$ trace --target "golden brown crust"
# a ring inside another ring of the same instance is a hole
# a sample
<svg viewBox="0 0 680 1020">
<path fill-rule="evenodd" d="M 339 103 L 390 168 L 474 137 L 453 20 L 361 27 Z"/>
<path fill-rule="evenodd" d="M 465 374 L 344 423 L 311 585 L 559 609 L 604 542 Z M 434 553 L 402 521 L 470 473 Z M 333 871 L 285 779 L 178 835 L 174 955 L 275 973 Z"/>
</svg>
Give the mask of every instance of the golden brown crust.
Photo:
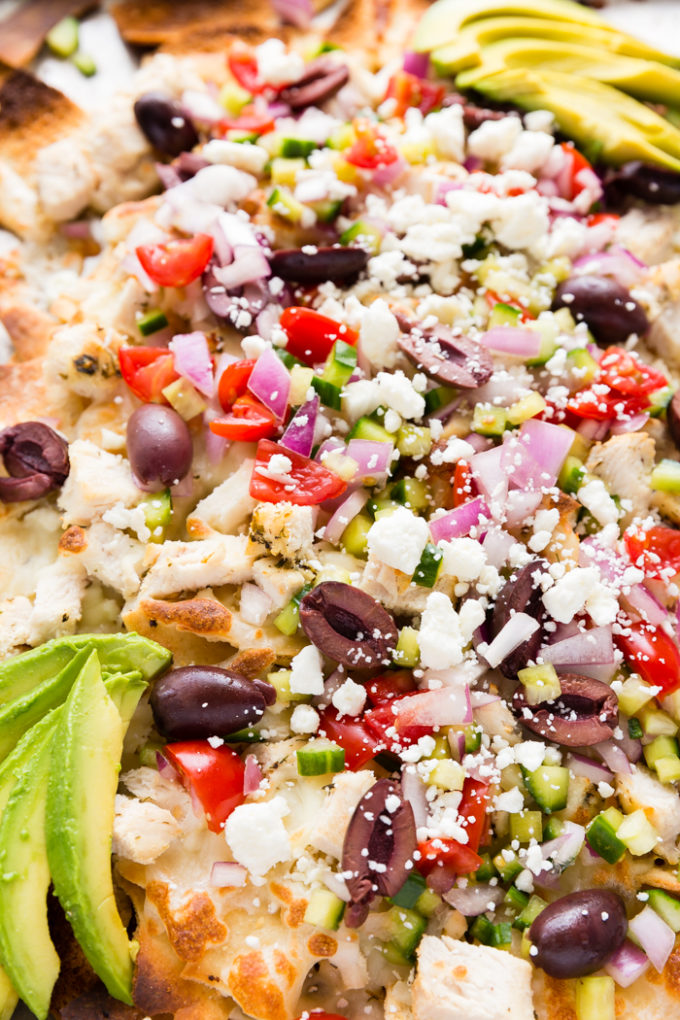
<svg viewBox="0 0 680 1020">
<path fill-rule="evenodd" d="M 80 0 L 28 0 L 0 22 L 0 61 L 14 68 L 20 68 L 29 63 L 38 52 L 49 30 L 62 19 L 70 15 L 79 17 L 99 4 Z"/>
<path fill-rule="evenodd" d="M 47 350 L 54 329 L 57 324 L 53 318 L 35 307 L 15 301 L 7 301 L 0 304 L 0 320 L 7 331 L 12 342 L 15 360 L 21 362 L 30 360 L 44 354 Z"/>
<path fill-rule="evenodd" d="M 36 417 L 42 417 L 50 413 L 48 396 L 43 378 L 43 367 L 42 358 L 29 361 L 0 364 L 0 428 Z"/>
<path fill-rule="evenodd" d="M 86 532 L 81 526 L 73 525 L 66 530 L 60 538 L 58 547 L 61 553 L 81 553 L 87 546 L 87 539 Z"/>
<path fill-rule="evenodd" d="M 417 21 L 429 5 L 429 0 L 349 0 L 327 35 L 329 40 L 348 50 L 359 49 L 375 67 L 386 62 L 394 56 L 401 56 Z"/>
<path fill-rule="evenodd" d="M 40 81 L 30 73 L 19 70 L 6 75 L 0 86 L 0 155 L 20 167 L 30 167 L 37 150 L 54 142 L 82 122 L 84 115 L 81 110 L 59 91 Z"/>
<path fill-rule="evenodd" d="M 274 650 L 267 648 L 260 649 L 245 649 L 239 652 L 229 664 L 230 668 L 249 679 L 255 679 L 265 672 L 269 671 L 276 661 Z"/>
<path fill-rule="evenodd" d="M 158 642 L 166 647 L 173 655 L 175 665 L 180 666 L 200 662 L 207 665 L 223 661 L 233 650 L 230 645 L 216 641 L 210 641 L 179 629 L 174 625 L 150 618 L 139 606 L 124 615 L 123 622 L 126 628 Z"/>
<path fill-rule="evenodd" d="M 165 926 L 173 949 L 182 960 L 193 961 L 200 959 L 210 942 L 219 943 L 227 936 L 227 929 L 216 917 L 214 904 L 208 895 L 202 892 L 196 893 L 182 909 L 173 913 L 170 908 L 170 892 L 167 884 L 157 881 L 148 883 L 146 891 L 147 896 L 157 909 Z"/>
<path fill-rule="evenodd" d="M 173 626 L 182 631 L 186 631 L 209 640 L 227 640 L 231 629 L 232 615 L 230 611 L 215 599 L 201 598 L 194 598 L 177 602 L 149 599 L 140 602 L 140 608 L 147 616 L 150 621 Z"/>
<path fill-rule="evenodd" d="M 254 41 L 277 34 L 281 27 L 271 4 L 266 0 L 247 0 L 237 3 L 220 0 L 196 0 L 189 4 L 177 3 L 173 0 L 158 0 L 148 3 L 143 0 L 125 0 L 114 5 L 112 12 L 122 36 L 130 44 L 145 46 L 162 46 L 166 49 L 179 50 L 206 49 L 210 51 L 223 44 L 225 36 L 232 34 Z"/>
<path fill-rule="evenodd" d="M 228 981 L 229 989 L 243 1010 L 248 1014 L 258 1017 L 265 1017 L 269 1020 L 289 1020 L 282 991 L 274 982 L 268 979 L 268 971 L 260 952 L 254 951 L 237 956 L 230 973 Z"/>
</svg>

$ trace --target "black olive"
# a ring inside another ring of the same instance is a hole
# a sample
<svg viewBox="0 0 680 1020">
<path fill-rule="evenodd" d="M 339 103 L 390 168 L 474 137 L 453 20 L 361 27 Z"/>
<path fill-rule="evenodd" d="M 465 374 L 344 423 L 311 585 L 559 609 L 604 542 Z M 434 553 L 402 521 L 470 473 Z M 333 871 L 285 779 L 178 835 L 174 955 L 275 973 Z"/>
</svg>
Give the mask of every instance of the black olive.
<svg viewBox="0 0 680 1020">
<path fill-rule="evenodd" d="M 318 585 L 302 599 L 300 606 L 300 623 L 307 637 L 327 657 L 344 666 L 357 669 L 375 669 L 389 664 L 398 639 L 398 631 L 393 619 L 380 603 L 364 592 L 350 585 L 341 582 L 327 581 Z"/>
<path fill-rule="evenodd" d="M 294 283 L 311 286 L 330 281 L 339 284 L 347 283 L 357 277 L 367 264 L 370 255 L 360 247 L 337 247 L 319 247 L 313 252 L 300 249 L 283 249 L 275 251 L 269 256 L 269 262 L 273 275 Z"/>
<path fill-rule="evenodd" d="M 665 204 L 674 204 L 680 202 L 680 173 L 669 169 L 637 161 L 632 161 L 615 170 L 610 171 L 605 180 L 605 193 L 608 204 L 619 207 L 622 199 L 628 196 L 641 199 L 650 204 L 656 205 Z"/>
<path fill-rule="evenodd" d="M 132 470 L 140 486 L 146 489 L 158 489 L 173 485 L 185 477 L 191 467 L 193 451 L 192 440 L 187 424 L 173 408 L 155 404 L 145 404 L 137 409 L 129 419 L 127 427 L 127 451 Z"/>
<path fill-rule="evenodd" d="M 171 740 L 205 739 L 211 736 L 227 735 L 260 721 L 266 706 L 275 702 L 276 692 L 272 685 L 259 679 L 250 680 L 235 672 L 220 667 L 193 665 L 172 670 L 156 681 L 150 700 L 156 726 L 161 734 Z"/>
<path fill-rule="evenodd" d="M 536 619 L 541 626 L 546 616 L 542 601 L 543 592 L 536 578 L 548 567 L 545 562 L 537 559 L 527 564 L 510 577 L 499 593 L 491 617 L 491 635 L 494 639 L 515 613 L 522 612 Z M 500 671 L 509 678 L 514 678 L 519 670 L 525 667 L 530 660 L 535 658 L 542 643 L 543 636 L 542 625 L 533 635 L 516 648 L 499 666 Z"/>
<path fill-rule="evenodd" d="M 359 927 L 366 918 L 369 905 L 376 895 L 394 896 L 406 880 L 417 844 L 415 821 L 411 806 L 403 800 L 399 784 L 391 780 L 381 778 L 361 799 L 350 821 L 343 844 L 342 869 L 352 901 L 345 915 L 345 923 L 350 927 Z"/>
<path fill-rule="evenodd" d="M 583 977 L 599 969 L 622 944 L 626 936 L 628 925 L 623 901 L 615 892 L 605 889 L 593 889 L 567 894 L 545 908 L 534 921 L 529 931 L 529 937 L 536 951 L 531 957 L 532 961 L 552 977 L 562 979 Z"/>
<path fill-rule="evenodd" d="M 150 92 L 142 95 L 134 102 L 134 114 L 140 129 L 152 146 L 161 153 L 171 156 L 177 156 L 181 153 L 192 149 L 200 140 L 193 124 L 176 101 L 166 94 L 158 92 Z"/>
<path fill-rule="evenodd" d="M 680 389 L 673 396 L 667 408 L 667 424 L 672 440 L 680 451 Z"/>
<path fill-rule="evenodd" d="M 41 422 L 29 421 L 6 428 L 0 432 L 0 456 L 10 477 L 0 477 L 0 502 L 16 502 L 29 499 L 37 499 L 63 484 L 70 470 L 67 442 L 47 425 Z"/>
<path fill-rule="evenodd" d="M 318 106 L 338 92 L 349 80 L 349 72 L 346 65 L 337 63 L 330 57 L 321 57 L 308 64 L 302 77 L 297 81 L 281 90 L 278 97 L 279 101 L 285 103 L 295 110 L 300 110 L 310 106 Z"/>
<path fill-rule="evenodd" d="M 597 342 L 605 346 L 623 344 L 631 334 L 643 335 L 649 327 L 649 321 L 644 310 L 625 287 L 615 280 L 600 276 L 588 274 L 567 279 L 558 286 L 552 305 L 553 311 L 566 306 L 577 322 L 585 321 Z"/>
<path fill-rule="evenodd" d="M 400 347 L 417 368 L 421 369 L 432 378 L 445 385 L 466 389 L 478 388 L 488 381 L 493 371 L 493 360 L 489 351 L 473 340 L 464 336 L 456 336 L 445 326 L 439 325 L 430 330 L 422 330 L 401 316 L 400 325 L 405 331 L 398 341 Z"/>
<path fill-rule="evenodd" d="M 618 700 L 616 694 L 608 684 L 592 678 L 573 674 L 561 674 L 559 678 L 561 689 L 560 697 L 552 701 L 530 706 L 527 701 L 524 688 L 518 688 L 513 696 L 512 708 L 526 728 L 548 740 L 569 747 L 589 746 L 611 738 L 618 723 Z"/>
</svg>

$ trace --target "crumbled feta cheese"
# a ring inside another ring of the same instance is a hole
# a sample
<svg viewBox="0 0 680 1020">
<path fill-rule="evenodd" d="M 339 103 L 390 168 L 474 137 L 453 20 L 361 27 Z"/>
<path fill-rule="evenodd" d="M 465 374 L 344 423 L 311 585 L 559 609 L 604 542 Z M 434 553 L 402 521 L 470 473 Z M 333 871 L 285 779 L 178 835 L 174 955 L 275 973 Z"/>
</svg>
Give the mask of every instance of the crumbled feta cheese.
<svg viewBox="0 0 680 1020">
<path fill-rule="evenodd" d="M 386 369 L 393 368 L 399 355 L 398 339 L 400 335 L 400 329 L 396 318 L 392 313 L 384 300 L 379 298 L 372 303 L 363 313 L 360 329 L 360 341 L 362 353 L 374 369 Z"/>
<path fill-rule="evenodd" d="M 439 592 L 433 592 L 427 598 L 426 607 L 422 615 L 418 639 L 421 657 L 421 664 L 424 668 L 445 669 L 463 662 L 463 650 L 466 643 L 461 632 L 459 616 L 454 609 L 448 596 Z"/>
<path fill-rule="evenodd" d="M 476 580 L 487 563 L 486 552 L 479 542 L 471 538 L 464 537 L 438 543 L 438 547 L 442 552 L 442 573 L 455 577 L 462 582 L 472 582 Z"/>
<path fill-rule="evenodd" d="M 543 132 L 522 131 L 516 139 L 511 149 L 504 154 L 501 159 L 501 168 L 506 169 L 518 169 L 533 173 L 543 167 L 549 156 L 554 144 L 553 137 Z"/>
<path fill-rule="evenodd" d="M 524 799 L 521 792 L 518 788 L 514 788 L 502 793 L 497 796 L 494 804 L 494 809 L 500 811 L 505 811 L 511 813 L 518 813 L 524 808 Z"/>
<path fill-rule="evenodd" d="M 519 117 L 509 115 L 497 120 L 489 120 L 484 122 L 468 136 L 468 154 L 492 163 L 498 163 L 504 155 L 512 149 L 522 132 L 522 125 Z"/>
<path fill-rule="evenodd" d="M 420 560 L 423 550 L 429 539 L 429 529 L 426 521 L 418 517 L 405 507 L 398 507 L 394 512 L 375 521 L 367 535 L 368 552 L 383 563 L 409 575 L 413 574 Z"/>
<path fill-rule="evenodd" d="M 261 173 L 270 157 L 268 152 L 262 147 L 255 144 L 247 144 L 216 138 L 207 142 L 201 150 L 201 156 L 212 164 L 226 164 L 256 175 Z"/>
<path fill-rule="evenodd" d="M 601 781 L 597 784 L 598 792 L 603 799 L 606 799 L 614 795 L 615 791 L 615 788 L 605 781 Z"/>
<path fill-rule="evenodd" d="M 290 810 L 284 798 L 279 795 L 270 801 L 238 805 L 225 823 L 225 838 L 236 861 L 255 876 L 262 877 L 276 864 L 288 861 L 292 858 L 291 844 L 281 818 Z"/>
<path fill-rule="evenodd" d="M 513 250 L 530 248 L 544 237 L 549 228 L 548 204 L 535 190 L 520 195 L 509 197 L 503 200 L 500 212 L 492 221 L 492 227 L 499 242 L 506 247 Z"/>
<path fill-rule="evenodd" d="M 593 478 L 579 488 L 576 497 L 601 525 L 615 524 L 619 518 L 619 510 L 615 502 L 610 495 L 602 479 Z"/>
<path fill-rule="evenodd" d="M 299 734 L 312 734 L 317 732 L 320 722 L 319 714 L 313 706 L 304 704 L 300 704 L 295 707 L 291 715 L 290 724 L 291 732 Z"/>
<path fill-rule="evenodd" d="M 321 695 L 324 690 L 324 679 L 322 669 L 322 656 L 316 647 L 312 645 L 307 645 L 291 661 L 290 689 L 293 694 Z"/>
<path fill-rule="evenodd" d="M 545 745 L 539 741 L 523 741 L 514 746 L 515 761 L 529 771 L 534 771 L 541 766 L 544 760 L 546 749 Z"/>
<path fill-rule="evenodd" d="M 343 387 L 341 400 L 343 412 L 352 424 L 361 417 L 371 414 L 381 404 L 381 395 L 377 383 L 373 380 L 358 380 Z"/>
<path fill-rule="evenodd" d="M 332 695 L 332 703 L 341 715 L 357 716 L 363 710 L 366 700 L 366 690 L 364 686 L 356 683 L 349 677 Z"/>
<path fill-rule="evenodd" d="M 257 63 L 259 77 L 272 85 L 285 85 L 298 80 L 303 75 L 305 67 L 304 59 L 298 54 L 288 49 L 280 39 L 270 38 L 255 48 L 255 56 Z"/>
<path fill-rule="evenodd" d="M 439 111 L 428 114 L 425 120 L 425 124 L 430 133 L 433 140 L 437 154 L 440 158 L 453 160 L 462 164 L 464 157 L 465 132 L 463 120 L 463 109 L 461 105 L 453 105 Z"/>
<path fill-rule="evenodd" d="M 402 370 L 391 373 L 379 372 L 375 380 L 377 384 L 381 402 L 401 415 L 404 419 L 421 418 L 425 411 L 425 401 L 423 396 L 417 392 L 412 383 Z"/>
<path fill-rule="evenodd" d="M 599 580 L 599 573 L 595 567 L 581 568 L 577 567 L 569 571 L 552 586 L 542 597 L 543 604 L 552 618 L 558 622 L 565 623 L 571 622 L 575 615 L 583 610 L 589 597 L 593 594 Z"/>
<path fill-rule="evenodd" d="M 473 456 L 475 452 L 471 444 L 457 437 L 452 437 L 447 440 L 445 447 L 433 450 L 430 458 L 433 465 L 438 466 L 445 463 L 454 463 L 461 459 Z"/>
</svg>

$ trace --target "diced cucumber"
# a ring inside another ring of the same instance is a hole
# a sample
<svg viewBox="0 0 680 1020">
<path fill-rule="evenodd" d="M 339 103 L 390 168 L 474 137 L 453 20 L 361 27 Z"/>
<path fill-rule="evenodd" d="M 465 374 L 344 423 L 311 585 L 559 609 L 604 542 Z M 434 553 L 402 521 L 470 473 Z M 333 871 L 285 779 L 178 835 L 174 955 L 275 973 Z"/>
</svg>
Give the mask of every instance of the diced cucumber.
<svg viewBox="0 0 680 1020">
<path fill-rule="evenodd" d="M 335 410 L 341 410 L 342 402 L 341 398 L 342 394 L 342 388 L 318 376 L 312 377 L 312 386 L 318 395 L 322 404 Z"/>
<path fill-rule="evenodd" d="M 446 386 L 440 386 L 427 391 L 424 396 L 427 413 L 433 413 L 449 404 L 455 399 L 457 392 L 454 388 Z"/>
<path fill-rule="evenodd" d="M 445 728 L 445 731 L 433 735 L 434 746 L 430 752 L 424 756 L 424 760 L 451 760 L 451 751 L 448 736 L 448 728 Z"/>
<path fill-rule="evenodd" d="M 438 761 L 427 777 L 427 785 L 431 786 L 435 786 L 446 791 L 462 791 L 465 779 L 465 770 L 461 764 L 450 759 Z"/>
<path fill-rule="evenodd" d="M 296 183 L 296 179 L 299 172 L 306 169 L 306 161 L 303 159 L 286 159 L 278 155 L 271 161 L 270 168 L 271 180 L 274 185 L 281 186 L 286 189 L 294 187 Z M 273 204 L 268 200 L 269 205 Z"/>
<path fill-rule="evenodd" d="M 530 927 L 533 922 L 547 905 L 546 901 L 537 895 L 532 894 L 526 905 L 518 915 L 513 922 L 513 927 L 522 931 Z"/>
<path fill-rule="evenodd" d="M 514 403 L 507 411 L 507 420 L 510 425 L 521 425 L 523 422 L 539 415 L 546 409 L 547 403 L 540 393 L 533 391 Z"/>
<path fill-rule="evenodd" d="M 432 917 L 435 913 L 442 905 L 442 898 L 435 892 L 429 888 L 426 888 L 419 898 L 416 904 L 417 912 L 428 918 Z"/>
<path fill-rule="evenodd" d="M 311 386 L 314 373 L 312 369 L 299 364 L 293 364 L 290 373 L 290 389 L 288 402 L 290 406 L 295 407 L 302 404 L 306 401 L 308 392 Z"/>
<path fill-rule="evenodd" d="M 303 701 L 308 700 L 308 695 L 293 693 L 290 688 L 290 683 L 291 671 L 286 669 L 280 669 L 267 674 L 267 681 L 275 688 L 277 696 L 277 700 L 285 703 Z"/>
<path fill-rule="evenodd" d="M 395 501 L 382 496 L 380 497 L 371 499 L 368 501 L 366 509 L 370 517 L 374 519 L 379 519 L 380 515 L 386 515 L 398 509 L 400 505 Z"/>
<path fill-rule="evenodd" d="M 470 931 L 474 938 L 484 945 L 496 948 L 502 948 L 510 946 L 512 941 L 512 928 L 510 922 L 501 922 L 497 924 L 492 923 L 483 913 L 475 919 L 471 926 Z"/>
<path fill-rule="evenodd" d="M 162 389 L 163 395 L 174 409 L 185 421 L 189 421 L 205 410 L 207 404 L 205 399 L 187 379 L 181 377 Z"/>
<path fill-rule="evenodd" d="M 675 736 L 678 731 L 678 724 L 666 712 L 651 705 L 646 704 L 637 714 L 646 736 Z"/>
<path fill-rule="evenodd" d="M 669 756 L 678 757 L 678 743 L 676 738 L 668 736 L 658 736 L 643 748 L 643 752 L 646 763 L 650 768 L 654 768 L 657 761 L 661 758 Z"/>
<path fill-rule="evenodd" d="M 64 18 L 51 28 L 45 37 L 45 41 L 49 49 L 56 55 L 63 58 L 69 57 L 77 51 L 79 40 L 79 23 L 77 19 L 69 16 Z"/>
<path fill-rule="evenodd" d="M 318 147 L 316 142 L 310 140 L 286 137 L 281 140 L 280 156 L 286 158 L 301 159 L 306 159 L 314 149 Z"/>
<path fill-rule="evenodd" d="M 616 1015 L 615 998 L 615 983 L 613 978 L 608 976 L 589 976 L 577 981 L 575 1002 L 577 1020 L 615 1020 Z"/>
<path fill-rule="evenodd" d="M 513 851 L 499 852 L 493 859 L 493 864 L 504 882 L 513 882 L 524 868 L 517 855 Z"/>
<path fill-rule="evenodd" d="M 599 372 L 599 364 L 586 348 L 579 348 L 569 352 L 566 359 L 566 365 L 581 386 L 585 386 L 593 381 Z"/>
<path fill-rule="evenodd" d="M 664 458 L 655 467 L 652 472 L 650 484 L 653 490 L 675 494 L 680 493 L 680 462 Z"/>
<path fill-rule="evenodd" d="M 419 563 L 412 577 L 413 582 L 423 587 L 432 588 L 436 582 L 440 571 L 443 557 L 442 551 L 436 546 L 431 543 L 427 543 L 424 549 Z"/>
<path fill-rule="evenodd" d="M 422 875 L 415 871 L 411 871 L 406 880 L 402 886 L 395 895 L 390 898 L 391 903 L 397 906 L 411 909 L 415 907 L 422 894 L 426 888 L 426 882 Z"/>
<path fill-rule="evenodd" d="M 301 366 L 301 362 L 283 348 L 278 347 L 274 348 L 274 352 L 281 362 L 290 370 L 297 366 Z M 311 385 L 312 380 L 310 379 L 309 385 Z"/>
<path fill-rule="evenodd" d="M 475 405 L 471 427 L 472 431 L 484 436 L 493 437 L 501 436 L 505 430 L 507 425 L 507 410 L 502 407 L 496 407 L 492 405 L 483 403 L 479 403 Z"/>
<path fill-rule="evenodd" d="M 544 821 L 543 834 L 544 840 L 547 841 L 555 839 L 562 834 L 564 827 L 564 822 L 553 815 L 551 815 Z"/>
<path fill-rule="evenodd" d="M 392 488 L 390 493 L 391 498 L 411 509 L 417 512 L 426 509 L 430 504 L 430 493 L 428 487 L 425 482 L 413 477 L 403 477 Z"/>
<path fill-rule="evenodd" d="M 393 442 L 395 437 L 382 426 L 368 417 L 365 416 L 358 419 L 347 435 L 348 440 L 355 439 L 360 439 L 387 442 Z"/>
<path fill-rule="evenodd" d="M 218 95 L 218 101 L 229 114 L 233 116 L 238 116 L 244 106 L 251 102 L 252 96 L 248 91 L 244 89 L 235 82 L 231 82 L 222 86 Z"/>
<path fill-rule="evenodd" d="M 677 755 L 673 756 L 668 756 L 660 758 L 655 762 L 655 767 L 659 780 L 664 783 L 677 783 L 680 779 L 680 758 Z"/>
<path fill-rule="evenodd" d="M 292 223 L 297 224 L 301 223 L 306 213 L 312 212 L 294 197 L 290 190 L 284 187 L 277 187 L 271 193 L 267 200 L 267 204 L 276 215 Z"/>
<path fill-rule="evenodd" d="M 558 476 L 558 485 L 564 492 L 574 494 L 579 490 L 584 482 L 586 475 L 586 470 L 582 461 L 578 458 L 570 455 L 565 460 Z"/>
<path fill-rule="evenodd" d="M 149 741 L 141 747 L 138 753 L 139 757 L 139 761 L 142 766 L 158 769 L 158 761 L 157 754 L 162 752 L 164 744 L 160 741 Z"/>
<path fill-rule="evenodd" d="M 638 719 L 633 717 L 628 719 L 628 733 L 631 739 L 640 739 L 645 734 Z"/>
<path fill-rule="evenodd" d="M 649 399 L 648 413 L 653 417 L 660 417 L 666 409 L 675 392 L 671 386 L 667 386 L 650 394 Z"/>
<path fill-rule="evenodd" d="M 337 340 L 334 344 L 326 363 L 321 377 L 324 381 L 332 384 L 339 389 L 347 383 L 356 367 L 357 361 L 357 353 L 356 348 L 342 340 Z"/>
<path fill-rule="evenodd" d="M 156 543 L 162 542 L 164 538 L 164 532 L 170 523 L 172 515 L 172 498 L 170 488 L 162 492 L 151 494 L 141 500 L 139 506 L 143 508 L 145 522 L 151 533 L 149 541 Z"/>
<path fill-rule="evenodd" d="M 637 715 L 640 709 L 651 700 L 654 695 L 652 687 L 637 676 L 630 676 L 623 683 L 618 694 L 618 702 L 620 710 L 625 714 L 629 716 Z"/>
<path fill-rule="evenodd" d="M 332 223 L 340 213 L 343 205 L 343 200 L 337 200 L 325 199 L 308 203 L 310 207 L 314 212 L 318 221 L 322 223 Z"/>
<path fill-rule="evenodd" d="M 342 772 L 345 766 L 345 749 L 332 741 L 321 739 L 313 739 L 307 745 L 296 751 L 298 774 L 304 776 L 314 776 Z"/>
<path fill-rule="evenodd" d="M 522 315 L 522 310 L 506 303 L 499 302 L 494 305 L 489 315 L 488 324 L 489 329 L 501 326 L 510 326 L 515 327 L 519 325 Z"/>
<path fill-rule="evenodd" d="M 508 907 L 518 912 L 519 913 L 526 908 L 529 902 L 529 896 L 518 889 L 514 886 L 511 886 L 506 893 L 504 900 Z"/>
<path fill-rule="evenodd" d="M 565 808 L 567 803 L 569 784 L 569 769 L 561 766 L 542 765 L 538 769 L 524 774 L 525 783 L 529 791 L 543 811 L 548 814 Z"/>
<path fill-rule="evenodd" d="M 341 545 L 346 552 L 360 558 L 366 556 L 368 534 L 373 524 L 373 522 L 368 515 L 361 513 L 352 519 L 343 532 L 341 538 Z"/>
<path fill-rule="evenodd" d="M 475 876 L 475 880 L 481 883 L 489 882 L 493 878 L 497 878 L 498 874 L 490 854 L 487 852 L 480 855 L 482 863 L 474 874 Z"/>
<path fill-rule="evenodd" d="M 626 846 L 634 856 L 641 856 L 652 851 L 658 843 L 658 835 L 641 808 L 624 817 L 617 831 L 617 836 Z"/>
<path fill-rule="evenodd" d="M 676 933 L 680 932 L 680 901 L 676 898 L 664 890 L 660 889 L 650 889 L 648 892 L 648 903 L 652 908 L 669 926 Z"/>
<path fill-rule="evenodd" d="M 408 960 L 412 958 L 427 926 L 427 920 L 413 909 L 393 905 L 386 913 L 386 930 L 391 933 L 390 943 Z"/>
<path fill-rule="evenodd" d="M 418 631 L 409 626 L 405 626 L 400 629 L 396 647 L 393 653 L 393 662 L 400 667 L 413 668 L 418 664 L 420 658 L 420 654 L 418 642 Z"/>
<path fill-rule="evenodd" d="M 615 828 L 603 813 L 595 817 L 586 830 L 586 840 L 591 848 L 610 864 L 615 864 L 624 854 L 627 846 L 618 838 Z"/>
<path fill-rule="evenodd" d="M 226 743 L 254 743 L 263 741 L 263 736 L 255 727 L 246 727 L 224 737 Z"/>
<path fill-rule="evenodd" d="M 550 662 L 532 667 L 527 667 L 518 671 L 518 678 L 525 689 L 524 694 L 529 705 L 536 705 L 542 702 L 556 700 L 561 695 L 561 684 L 554 666 Z"/>
<path fill-rule="evenodd" d="M 297 631 L 299 624 L 299 606 L 302 599 L 308 592 L 312 590 L 313 585 L 307 584 L 295 594 L 290 601 L 281 611 L 273 621 L 278 630 L 287 636 L 293 636 Z"/>
<path fill-rule="evenodd" d="M 323 889 L 316 889 L 311 893 L 304 916 L 305 923 L 329 930 L 337 930 L 345 909 L 345 902 L 329 890 Z"/>
<path fill-rule="evenodd" d="M 510 831 L 511 839 L 516 839 L 521 843 L 529 843 L 533 838 L 541 842 L 542 836 L 542 815 L 540 811 L 532 810 L 525 810 L 510 815 Z"/>
<path fill-rule="evenodd" d="M 432 437 L 430 428 L 426 426 L 417 426 L 406 422 L 398 429 L 396 444 L 399 452 L 403 457 L 420 458 L 424 457 L 430 452 L 432 445 Z"/>
<path fill-rule="evenodd" d="M 97 71 L 97 66 L 93 57 L 89 54 L 78 50 L 71 58 L 71 61 L 81 74 L 86 77 L 91 77 L 95 75 Z"/>
<path fill-rule="evenodd" d="M 137 320 L 137 326 L 141 334 L 146 337 L 158 331 L 168 325 L 168 321 L 164 312 L 160 309 L 152 309 Z"/>
<path fill-rule="evenodd" d="M 378 228 L 367 222 L 359 219 L 340 235 L 340 243 L 343 245 L 357 244 L 367 250 L 372 254 L 378 254 L 380 250 L 382 239 L 382 235 Z"/>
</svg>

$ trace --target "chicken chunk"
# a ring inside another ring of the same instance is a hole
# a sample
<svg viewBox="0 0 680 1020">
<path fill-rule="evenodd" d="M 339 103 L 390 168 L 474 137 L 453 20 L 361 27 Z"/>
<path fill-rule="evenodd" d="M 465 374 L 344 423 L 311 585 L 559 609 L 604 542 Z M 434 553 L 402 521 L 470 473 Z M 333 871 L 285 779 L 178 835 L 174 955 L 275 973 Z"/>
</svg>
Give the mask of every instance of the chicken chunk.
<svg viewBox="0 0 680 1020">
<path fill-rule="evenodd" d="M 166 850 L 180 833 L 180 826 L 169 811 L 152 803 L 116 794 L 112 848 L 112 852 L 120 857 L 144 865 L 152 863 Z"/>
<path fill-rule="evenodd" d="M 254 462 L 247 458 L 234 473 L 218 486 L 205 498 L 199 502 L 187 521 L 187 529 L 192 536 L 199 538 L 206 537 L 213 531 L 231 535 L 248 520 L 256 506 L 256 501 L 250 496 L 249 488 Z"/>
<path fill-rule="evenodd" d="M 617 793 L 625 810 L 631 812 L 638 809 L 642 809 L 649 821 L 661 838 L 660 842 L 654 851 L 666 859 L 671 864 L 677 864 L 680 859 L 680 852 L 677 845 L 677 841 L 680 834 L 680 798 L 675 788 L 662 783 L 643 767 L 633 766 L 633 771 L 629 774 L 619 773 L 616 778 Z"/>
<path fill-rule="evenodd" d="M 250 538 L 252 543 L 262 547 L 274 557 L 279 557 L 289 562 L 303 561 L 312 555 L 312 546 L 314 539 L 314 509 L 310 506 L 299 506 L 286 502 L 274 504 L 264 503 L 256 506 L 253 513 L 250 528 Z"/>
<path fill-rule="evenodd" d="M 290 600 L 305 584 L 307 579 L 302 571 L 278 566 L 274 559 L 267 557 L 263 557 L 255 561 L 253 568 L 253 580 L 272 601 L 275 608 L 279 609 L 286 605 Z"/>
<path fill-rule="evenodd" d="M 85 533 L 85 544 L 79 551 L 72 554 L 83 565 L 88 576 L 96 578 L 103 584 L 121 593 L 124 598 L 131 598 L 139 588 L 144 559 L 144 545 L 104 521 L 96 521 Z"/>
<path fill-rule="evenodd" d="M 231 584 L 240 584 L 252 577 L 252 557 L 247 548 L 247 538 L 243 536 L 220 536 L 195 542 L 169 541 L 160 546 L 158 557 L 144 579 L 142 595 L 160 598 L 183 591 L 192 592 L 203 588 Z"/>
<path fill-rule="evenodd" d="M 370 554 L 358 586 L 366 593 L 379 601 L 389 610 L 415 615 L 423 612 L 430 590 L 422 586 L 411 583 L 410 577 L 381 562 Z M 441 587 L 438 582 L 437 591 Z"/>
<path fill-rule="evenodd" d="M 440 939 L 426 935 L 419 944 L 416 976 L 412 988 L 412 1008 L 414 1020 L 498 1020 L 534 1020 L 531 986 L 531 966 L 525 961 L 493 948 L 473 945 L 444 936 Z"/>
<path fill-rule="evenodd" d="M 616 228 L 616 242 L 631 252 L 647 265 L 656 265 L 672 257 L 675 225 L 666 210 L 635 208 L 626 213 L 619 221 Z"/>
<path fill-rule="evenodd" d="M 610 493 L 619 497 L 624 503 L 623 525 L 627 526 L 635 517 L 645 517 L 649 513 L 652 496 L 649 480 L 654 465 L 655 449 L 654 438 L 644 433 L 636 432 L 614 436 L 605 443 L 596 445 L 591 452 L 586 463 L 587 470 L 604 481 Z"/>
<path fill-rule="evenodd" d="M 665 363 L 677 371 L 680 369 L 680 300 L 666 305 L 653 323 L 647 336 L 647 342 L 649 347 L 662 358 Z"/>
<path fill-rule="evenodd" d="M 31 617 L 28 643 L 35 646 L 54 637 L 73 632 L 81 614 L 81 604 L 86 585 L 85 570 L 80 562 L 69 557 L 60 559 L 39 574 Z"/>
<path fill-rule="evenodd" d="M 327 799 L 318 817 L 318 824 L 310 840 L 311 844 L 317 849 L 338 859 L 342 857 L 343 842 L 346 831 L 355 809 L 361 799 L 374 783 L 375 779 L 372 773 L 359 771 L 354 773 L 348 772 L 338 774 L 333 781 L 333 788 L 327 795 Z"/>
<path fill-rule="evenodd" d="M 102 450 L 89 440 L 77 440 L 69 446 L 70 473 L 59 495 L 58 504 L 63 513 L 63 522 L 67 525 L 74 524 L 85 525 L 90 523 L 115 504 L 120 502 L 125 508 L 139 502 L 142 494 L 134 481 L 129 464 L 122 456 Z"/>
</svg>

